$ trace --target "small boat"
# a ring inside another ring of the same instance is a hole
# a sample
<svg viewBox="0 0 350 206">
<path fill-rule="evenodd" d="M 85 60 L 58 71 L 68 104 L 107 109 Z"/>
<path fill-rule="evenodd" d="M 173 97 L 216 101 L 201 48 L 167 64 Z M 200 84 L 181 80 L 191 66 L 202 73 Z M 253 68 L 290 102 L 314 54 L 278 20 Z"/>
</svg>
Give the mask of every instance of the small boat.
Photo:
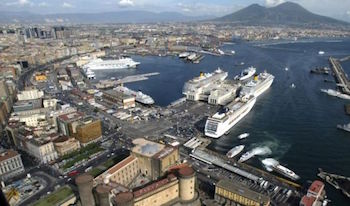
<svg viewBox="0 0 350 206">
<path fill-rule="evenodd" d="M 321 51 L 318 52 L 319 55 L 324 55 L 325 53 L 325 52 L 321 50 Z"/>
<path fill-rule="evenodd" d="M 241 158 L 237 161 L 241 163 L 246 161 L 255 156 L 255 153 L 253 151 L 249 151 L 245 153 L 240 157 Z"/>
<path fill-rule="evenodd" d="M 236 53 L 233 49 L 231 52 L 231 54 L 235 54 Z"/>
<path fill-rule="evenodd" d="M 244 145 L 239 145 L 232 148 L 232 149 L 228 151 L 226 155 L 228 158 L 232 158 L 236 156 L 237 155 L 242 152 L 245 147 Z"/>
<path fill-rule="evenodd" d="M 247 138 L 250 134 L 248 133 L 242 133 L 244 134 L 240 134 L 238 137 L 238 139 L 243 139 Z"/>
<path fill-rule="evenodd" d="M 247 67 L 249 68 L 245 69 L 238 75 L 233 79 L 238 80 L 242 81 L 247 79 L 253 76 L 256 72 L 256 68 L 252 67 Z"/>
<path fill-rule="evenodd" d="M 287 67 L 285 67 L 285 71 L 288 71 L 290 69 Z"/>
<path fill-rule="evenodd" d="M 291 85 L 291 88 L 294 88 L 292 89 L 296 88 L 295 84 L 293 82 Z"/>
<path fill-rule="evenodd" d="M 349 124 L 341 125 L 337 125 L 337 128 L 345 131 L 350 132 L 350 122 Z"/>
</svg>

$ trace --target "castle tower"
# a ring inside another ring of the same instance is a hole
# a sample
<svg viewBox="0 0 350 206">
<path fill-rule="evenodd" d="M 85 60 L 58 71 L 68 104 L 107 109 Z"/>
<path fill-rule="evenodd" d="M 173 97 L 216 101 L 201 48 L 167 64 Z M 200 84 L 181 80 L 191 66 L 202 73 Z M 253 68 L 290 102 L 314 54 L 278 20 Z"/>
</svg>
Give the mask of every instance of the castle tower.
<svg viewBox="0 0 350 206">
<path fill-rule="evenodd" d="M 110 206 L 111 204 L 110 205 L 109 193 L 111 188 L 106 185 L 98 185 L 96 189 L 97 196 L 98 198 L 99 206 Z"/>
<path fill-rule="evenodd" d="M 75 179 L 76 184 L 77 184 L 81 202 L 82 206 L 95 206 L 95 202 L 94 197 L 92 192 L 93 186 L 93 177 L 90 175 L 85 173 L 79 176 Z"/>
<path fill-rule="evenodd" d="M 181 201 L 186 202 L 194 200 L 196 196 L 195 192 L 195 180 L 196 182 L 195 174 L 194 170 L 190 167 L 184 167 L 179 169 L 179 187 L 180 197 Z"/>
</svg>

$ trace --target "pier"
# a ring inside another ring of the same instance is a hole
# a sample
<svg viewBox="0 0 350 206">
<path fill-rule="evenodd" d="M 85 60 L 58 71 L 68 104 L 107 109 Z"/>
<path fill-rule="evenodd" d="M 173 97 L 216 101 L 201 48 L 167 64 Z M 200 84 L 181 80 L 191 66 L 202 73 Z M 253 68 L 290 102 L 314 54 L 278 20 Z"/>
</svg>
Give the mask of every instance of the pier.
<svg viewBox="0 0 350 206">
<path fill-rule="evenodd" d="M 103 89 L 110 88 L 126 83 L 135 82 L 139 81 L 148 80 L 150 76 L 153 76 L 161 74 L 158 72 L 152 72 L 154 73 L 150 73 L 135 75 L 127 76 L 123 78 L 115 80 L 100 80 L 99 83 L 96 84 L 96 88 L 99 89 Z"/>
<path fill-rule="evenodd" d="M 321 169 L 318 170 L 320 171 L 318 174 L 319 177 L 324 180 L 331 185 L 337 189 L 343 191 L 341 192 L 349 198 L 350 198 L 350 177 L 347 177 L 339 175 L 329 173 L 325 172 Z"/>
<path fill-rule="evenodd" d="M 338 84 L 341 89 L 342 93 L 350 95 L 350 85 L 349 80 L 347 75 L 343 69 L 340 63 L 340 61 L 332 57 L 330 57 L 329 60 L 331 67 L 335 76 L 336 80 Z"/>
</svg>

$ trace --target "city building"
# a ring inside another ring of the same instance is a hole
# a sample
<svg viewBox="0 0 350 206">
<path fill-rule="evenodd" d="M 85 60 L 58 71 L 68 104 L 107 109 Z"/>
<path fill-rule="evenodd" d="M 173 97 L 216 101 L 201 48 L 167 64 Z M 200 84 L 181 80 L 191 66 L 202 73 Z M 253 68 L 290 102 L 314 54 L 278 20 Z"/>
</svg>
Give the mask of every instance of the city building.
<svg viewBox="0 0 350 206">
<path fill-rule="evenodd" d="M 111 104 L 115 104 L 124 109 L 127 109 L 135 107 L 135 97 L 133 96 L 127 95 L 121 92 L 114 90 L 107 90 L 109 91 L 104 91 L 103 94 L 102 98 L 106 101 Z"/>
<path fill-rule="evenodd" d="M 25 171 L 24 168 L 20 154 L 17 152 L 13 150 L 4 150 L 0 151 L 0 179 L 3 181 L 22 173 Z"/>
<path fill-rule="evenodd" d="M 154 206 L 169 205 L 177 205 L 182 206 L 186 205 L 191 206 L 197 206 L 201 205 L 198 194 L 196 191 L 195 186 L 196 178 L 194 170 L 188 166 L 184 166 L 177 171 L 173 173 L 168 174 L 167 176 L 147 184 L 146 185 L 132 191 L 121 192 L 115 195 L 115 198 L 113 198 L 113 205 L 118 206 L 122 206 L 126 205 L 131 206 L 145 206 L 150 205 Z"/>
<path fill-rule="evenodd" d="M 83 113 L 78 111 L 74 111 L 74 112 L 63 114 L 59 116 L 58 115 L 57 121 L 59 130 L 63 135 L 68 136 L 73 136 L 71 135 L 77 131 L 73 131 L 73 127 L 72 124 L 83 118 L 84 114 Z"/>
<path fill-rule="evenodd" d="M 80 149 L 80 142 L 74 138 L 70 138 L 66 136 L 62 136 L 58 138 L 53 141 L 55 149 L 57 152 L 58 156 L 63 156 L 72 152 Z"/>
<path fill-rule="evenodd" d="M 270 199 L 269 197 L 251 190 L 245 186 L 238 182 L 232 182 L 232 180 L 225 180 L 223 179 L 218 182 L 215 187 L 215 200 L 220 204 L 231 205 L 235 205 L 240 204 L 238 205 L 253 206 L 266 206 L 270 205 Z"/>
<path fill-rule="evenodd" d="M 19 92 L 17 95 L 17 97 L 18 101 L 27 100 L 38 99 L 43 97 L 44 96 L 44 92 L 43 91 L 39 91 L 38 89 L 29 88 L 28 90 L 24 90 Z"/>
<path fill-rule="evenodd" d="M 132 156 L 129 156 L 106 171 L 97 177 L 94 180 L 96 184 L 100 183 L 111 182 L 120 184 L 124 186 L 128 187 L 131 182 L 137 177 L 140 172 L 139 163 L 138 164 L 138 159 Z"/>
<path fill-rule="evenodd" d="M 102 129 L 101 120 L 100 120 L 89 116 L 84 118 L 79 121 L 75 122 L 77 124 L 72 124 L 72 131 L 71 135 L 75 137 L 78 141 L 79 140 L 82 146 L 95 142 L 101 139 L 102 137 Z"/>
<path fill-rule="evenodd" d="M 157 180 L 160 176 L 164 175 L 167 170 L 172 166 L 179 163 L 179 153 L 178 149 L 179 148 L 161 144 L 147 140 L 143 138 L 139 138 L 132 141 L 135 146 L 131 149 L 131 155 L 138 158 L 139 166 L 141 173 L 145 175 L 152 180 Z"/>
<path fill-rule="evenodd" d="M 42 139 L 30 137 L 29 138 L 25 143 L 25 151 L 36 158 L 40 163 L 49 163 L 55 161 L 58 157 L 56 150 L 55 150 L 53 142 L 49 140 Z"/>
</svg>

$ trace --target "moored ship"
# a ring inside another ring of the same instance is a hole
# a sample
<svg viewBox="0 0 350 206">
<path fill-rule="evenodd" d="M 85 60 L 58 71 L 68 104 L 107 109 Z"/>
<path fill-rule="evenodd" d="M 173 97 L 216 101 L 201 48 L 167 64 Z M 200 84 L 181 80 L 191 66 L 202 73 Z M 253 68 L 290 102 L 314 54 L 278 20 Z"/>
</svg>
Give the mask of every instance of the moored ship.
<svg viewBox="0 0 350 206">
<path fill-rule="evenodd" d="M 298 180 L 300 177 L 291 170 L 281 165 L 280 164 L 278 161 L 272 158 L 267 158 L 263 160 L 262 161 L 262 162 L 268 171 L 272 171 L 272 170 L 285 176 L 293 180 Z"/>
<path fill-rule="evenodd" d="M 248 67 L 248 68 L 243 70 L 240 74 L 235 77 L 234 79 L 242 81 L 247 79 L 253 76 L 256 72 L 256 68 L 252 67 Z"/>
<path fill-rule="evenodd" d="M 249 151 L 243 154 L 238 161 L 239 162 L 241 163 L 246 161 L 250 159 L 255 156 L 255 154 L 252 150 L 250 151 Z"/>
<path fill-rule="evenodd" d="M 125 94 L 129 95 L 134 96 L 136 101 L 140 103 L 148 105 L 153 104 L 154 104 L 154 102 L 153 98 L 148 95 L 145 94 L 140 91 L 137 92 L 130 89 L 126 87 L 120 86 L 117 87 L 113 89 L 116 90 Z"/>
<path fill-rule="evenodd" d="M 86 69 L 94 71 L 95 70 L 116 70 L 121 69 L 136 68 L 140 63 L 141 62 L 136 62 L 130 58 L 122 58 L 114 60 L 103 60 L 99 58 L 93 60 L 87 64 L 83 66 L 83 69 Z"/>
<path fill-rule="evenodd" d="M 215 82 L 225 80 L 228 75 L 229 74 L 219 68 L 212 73 L 205 73 L 201 72 L 200 75 L 200 76 L 194 78 L 185 83 L 185 84 L 182 91 L 184 95 L 191 91 L 197 90 L 201 88 L 209 85 Z"/>
<path fill-rule="evenodd" d="M 237 146 L 236 146 L 229 150 L 226 155 L 228 158 L 232 158 L 236 156 L 240 153 L 242 152 L 245 147 L 244 145 L 239 145 Z"/>
<path fill-rule="evenodd" d="M 256 97 L 260 96 L 260 95 L 268 89 L 272 84 L 274 80 L 274 76 L 273 75 L 266 72 L 263 72 L 258 75 L 254 76 L 254 79 L 250 81 L 243 86 L 241 91 L 241 95 L 253 95 Z"/>
<path fill-rule="evenodd" d="M 224 107 L 218 112 L 213 115 L 213 116 L 208 118 L 205 125 L 205 135 L 214 138 L 218 138 L 225 134 L 226 132 L 236 124 L 251 111 L 257 99 L 253 96 L 244 96 L 242 97 L 236 98 L 236 100 Z"/>
</svg>

